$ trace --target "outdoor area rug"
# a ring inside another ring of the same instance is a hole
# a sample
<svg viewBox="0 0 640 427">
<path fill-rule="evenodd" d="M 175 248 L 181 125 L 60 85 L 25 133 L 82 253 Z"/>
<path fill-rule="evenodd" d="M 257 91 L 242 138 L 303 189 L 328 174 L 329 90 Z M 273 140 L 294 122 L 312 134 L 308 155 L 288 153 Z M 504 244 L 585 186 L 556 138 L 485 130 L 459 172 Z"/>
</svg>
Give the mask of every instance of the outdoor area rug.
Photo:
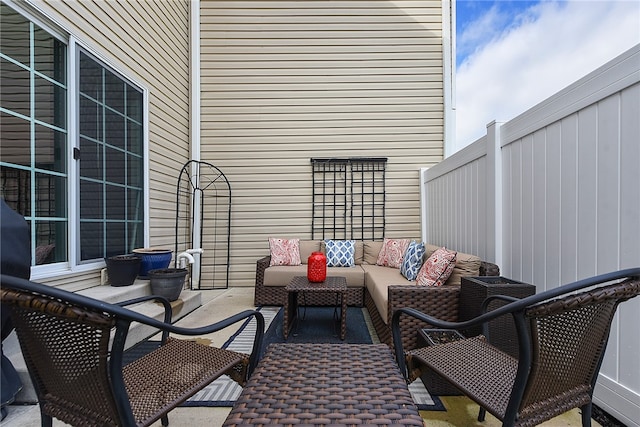
<svg viewBox="0 0 640 427">
<path fill-rule="evenodd" d="M 363 309 L 358 307 L 347 307 L 345 340 L 340 339 L 340 322 L 334 318 L 334 307 L 300 307 L 299 312 L 299 318 L 295 320 L 293 326 L 288 335 L 288 339 L 284 340 L 283 325 L 284 309 L 279 310 L 270 327 L 265 332 L 265 348 L 272 343 L 343 343 L 354 344 L 373 344 L 372 335 L 365 321 Z"/>
<path fill-rule="evenodd" d="M 289 335 L 288 340 L 284 340 L 282 330 L 282 321 L 283 313 L 281 307 L 259 307 L 265 319 L 265 347 L 271 343 L 287 342 L 296 343 L 358 343 L 362 344 L 380 343 L 365 308 L 349 307 L 347 313 L 347 333 L 344 341 L 339 338 L 337 321 L 333 320 L 333 308 L 327 307 L 307 307 L 305 319 L 297 322 Z M 181 405 L 185 407 L 231 407 L 241 392 L 241 387 L 227 376 L 221 376 Z M 230 350 L 247 353 L 251 352 L 255 330 L 255 320 L 251 319 L 245 322 L 229 339 L 222 347 Z M 442 411 L 446 410 L 439 398 L 429 394 L 420 380 L 416 380 L 408 387 L 419 410 Z M 158 347 L 159 341 L 145 341 L 128 350 L 125 354 L 125 363 L 136 359 Z"/>
</svg>

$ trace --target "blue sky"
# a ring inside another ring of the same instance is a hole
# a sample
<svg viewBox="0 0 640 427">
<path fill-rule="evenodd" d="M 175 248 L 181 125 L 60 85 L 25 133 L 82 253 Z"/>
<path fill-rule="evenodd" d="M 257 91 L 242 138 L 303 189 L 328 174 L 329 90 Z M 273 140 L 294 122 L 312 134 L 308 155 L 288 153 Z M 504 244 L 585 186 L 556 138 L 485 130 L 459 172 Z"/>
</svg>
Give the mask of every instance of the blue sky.
<svg viewBox="0 0 640 427">
<path fill-rule="evenodd" d="M 457 62 L 459 66 L 463 59 L 475 50 L 510 29 L 518 25 L 518 21 L 527 15 L 527 10 L 538 3 L 537 1 L 502 0 L 498 1 L 488 0 L 456 0 L 456 25 L 459 36 L 457 42 Z M 491 20 L 490 25 L 486 25 L 488 20 Z"/>
<path fill-rule="evenodd" d="M 542 1 L 490 0 L 473 1 L 456 0 L 456 149 L 462 148 L 484 134 L 488 123 L 494 120 L 507 121 L 522 113 L 636 45 L 640 43 L 640 0 L 546 0 Z"/>
</svg>

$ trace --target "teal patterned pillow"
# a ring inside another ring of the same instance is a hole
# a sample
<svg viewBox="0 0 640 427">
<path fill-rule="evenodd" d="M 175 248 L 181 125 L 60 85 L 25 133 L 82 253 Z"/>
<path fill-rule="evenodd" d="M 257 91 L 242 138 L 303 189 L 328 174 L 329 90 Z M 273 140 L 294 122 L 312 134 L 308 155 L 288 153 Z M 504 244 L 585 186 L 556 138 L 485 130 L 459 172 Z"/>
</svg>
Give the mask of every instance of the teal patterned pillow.
<svg viewBox="0 0 640 427">
<path fill-rule="evenodd" d="M 355 265 L 354 257 L 355 251 L 355 240 L 326 240 L 325 242 L 326 250 L 327 266 L 332 267 L 351 267 Z"/>
<path fill-rule="evenodd" d="M 424 243 L 416 243 L 415 241 L 411 241 L 404 255 L 400 271 L 404 277 L 411 281 L 415 280 L 422 265 L 424 253 L 426 249 Z"/>
</svg>

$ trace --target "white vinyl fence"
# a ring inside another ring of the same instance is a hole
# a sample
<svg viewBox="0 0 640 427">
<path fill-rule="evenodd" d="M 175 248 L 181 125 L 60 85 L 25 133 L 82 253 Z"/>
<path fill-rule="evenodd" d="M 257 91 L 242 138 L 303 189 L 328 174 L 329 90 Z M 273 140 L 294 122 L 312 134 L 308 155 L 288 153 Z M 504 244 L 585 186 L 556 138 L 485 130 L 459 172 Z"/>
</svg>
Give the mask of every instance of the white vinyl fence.
<svg viewBox="0 0 640 427">
<path fill-rule="evenodd" d="M 423 212 L 423 240 L 479 256 L 499 264 L 502 275 L 536 285 L 538 292 L 590 276 L 620 269 L 640 266 L 640 44 L 509 122 L 489 124 L 485 136 L 432 168 L 423 170 L 421 176 Z M 595 403 L 629 426 L 640 426 L 640 297 L 619 306 L 594 396 Z"/>
</svg>

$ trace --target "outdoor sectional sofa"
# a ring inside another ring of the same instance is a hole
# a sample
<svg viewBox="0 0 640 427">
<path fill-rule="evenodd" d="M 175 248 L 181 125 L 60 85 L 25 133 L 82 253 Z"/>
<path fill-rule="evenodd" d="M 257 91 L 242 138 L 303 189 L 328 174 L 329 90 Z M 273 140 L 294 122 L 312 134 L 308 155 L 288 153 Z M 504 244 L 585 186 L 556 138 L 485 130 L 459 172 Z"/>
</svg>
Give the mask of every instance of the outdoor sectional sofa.
<svg viewBox="0 0 640 427">
<path fill-rule="evenodd" d="M 383 245 L 383 241 L 355 241 L 355 267 L 327 267 L 327 275 L 342 276 L 347 279 L 347 304 L 353 306 L 366 306 L 381 342 L 391 345 L 391 319 L 393 311 L 402 307 L 411 307 L 438 318 L 449 321 L 458 321 L 458 306 L 461 276 L 499 276 L 499 267 L 495 264 L 483 261 L 477 256 L 458 252 L 455 266 L 451 275 L 443 286 L 435 287 L 420 286 L 404 277 L 399 269 L 376 265 L 378 255 Z M 307 259 L 312 252 L 325 250 L 322 240 L 299 240 L 301 265 L 270 266 L 270 255 L 258 259 L 256 267 L 255 305 L 283 305 L 286 297 L 285 286 L 296 276 L 305 276 L 307 272 Z M 402 320 L 403 342 L 406 350 L 417 347 L 417 330 L 428 325 L 406 316 Z M 311 305 L 335 305 L 335 295 L 321 293 L 309 295 L 306 301 L 299 301 Z M 439 246 L 427 245 L 424 260 L 429 257 Z"/>
</svg>

